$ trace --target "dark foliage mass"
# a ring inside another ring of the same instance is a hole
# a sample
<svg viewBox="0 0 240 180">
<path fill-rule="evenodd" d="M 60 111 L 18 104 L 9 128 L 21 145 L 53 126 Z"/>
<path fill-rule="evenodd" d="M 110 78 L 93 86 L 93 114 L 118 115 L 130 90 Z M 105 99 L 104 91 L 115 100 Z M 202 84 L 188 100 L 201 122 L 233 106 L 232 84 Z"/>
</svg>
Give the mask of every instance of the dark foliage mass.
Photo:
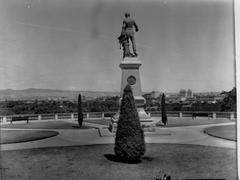
<svg viewBox="0 0 240 180">
<path fill-rule="evenodd" d="M 76 112 L 77 110 L 77 104 L 69 101 L 40 101 L 36 100 L 31 102 L 27 101 L 6 101 L 0 102 L 0 109 L 5 111 L 1 111 L 1 114 L 5 115 L 18 114 L 42 114 L 55 113 L 59 113 Z"/>
<path fill-rule="evenodd" d="M 62 101 L 46 100 L 40 100 L 28 101 L 21 100 L 17 101 L 4 101 L 0 102 L 0 114 L 2 115 L 23 114 L 37 114 L 58 113 L 66 113 L 77 112 L 78 110 L 78 102 L 74 102 L 66 100 Z M 117 111 L 119 106 L 119 97 L 115 97 L 98 98 L 96 99 L 86 101 L 82 101 L 82 111 L 85 112 L 106 112 Z"/>
<path fill-rule="evenodd" d="M 124 90 L 124 93 L 122 99 L 120 110 L 120 114 L 118 124 L 115 141 L 115 145 L 114 150 L 116 155 L 124 161 L 128 160 L 131 161 L 137 161 L 144 155 L 145 151 L 145 146 L 144 133 L 141 127 L 137 110 L 135 106 L 134 98 L 132 92 L 130 85 L 127 85 Z"/>
<path fill-rule="evenodd" d="M 192 104 L 191 107 L 186 107 L 182 106 L 180 110 L 183 111 L 221 111 L 220 104 L 220 102 L 214 103 L 215 104 L 210 104 L 206 102 L 196 102 Z"/>
<path fill-rule="evenodd" d="M 167 116 L 165 102 L 165 95 L 163 92 L 161 102 L 161 112 L 162 118 L 162 122 L 165 126 L 167 123 Z"/>
<path fill-rule="evenodd" d="M 102 112 L 113 111 L 117 111 L 119 107 L 119 97 L 117 96 L 113 97 L 109 97 L 105 98 L 101 97 L 96 99 L 90 100 L 83 103 L 83 111 L 88 112 Z"/>
<path fill-rule="evenodd" d="M 79 127 L 82 127 L 83 118 L 82 105 L 81 94 L 79 94 L 78 99 L 78 121 Z"/>
<path fill-rule="evenodd" d="M 236 111 L 236 100 L 237 102 L 236 88 L 234 87 L 231 91 L 227 92 L 222 92 L 223 95 L 224 93 L 226 97 L 223 100 L 221 104 L 221 111 Z"/>
</svg>

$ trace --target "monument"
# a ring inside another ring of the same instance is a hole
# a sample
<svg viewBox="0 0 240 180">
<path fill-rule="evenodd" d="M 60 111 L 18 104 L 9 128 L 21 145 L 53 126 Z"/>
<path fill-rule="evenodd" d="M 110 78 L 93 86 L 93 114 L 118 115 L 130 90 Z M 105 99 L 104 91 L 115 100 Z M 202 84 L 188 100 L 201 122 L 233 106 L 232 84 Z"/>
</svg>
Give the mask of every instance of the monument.
<svg viewBox="0 0 240 180">
<path fill-rule="evenodd" d="M 133 19 L 127 19 L 130 18 L 130 14 L 126 12 L 125 17 L 126 17 L 123 22 L 123 25 L 121 34 L 118 38 L 120 44 L 123 48 L 123 58 L 119 65 L 122 71 L 121 84 L 120 95 L 122 98 L 123 92 L 123 90 L 126 86 L 128 84 L 130 85 L 132 89 L 136 107 L 138 112 L 141 124 L 143 127 L 154 126 L 156 122 L 145 112 L 144 107 L 146 101 L 142 95 L 141 83 L 140 78 L 140 73 L 139 69 L 142 64 L 142 63 L 139 59 L 136 52 L 136 48 L 133 30 L 133 26 L 135 26 L 136 32 L 138 31 L 138 27 Z M 119 112 L 113 116 L 111 120 L 111 122 L 109 128 L 111 132 L 115 132 L 117 127 L 117 123 L 119 116 Z M 129 39 L 131 40 L 132 44 L 133 53 L 131 53 L 129 46 Z"/>
</svg>

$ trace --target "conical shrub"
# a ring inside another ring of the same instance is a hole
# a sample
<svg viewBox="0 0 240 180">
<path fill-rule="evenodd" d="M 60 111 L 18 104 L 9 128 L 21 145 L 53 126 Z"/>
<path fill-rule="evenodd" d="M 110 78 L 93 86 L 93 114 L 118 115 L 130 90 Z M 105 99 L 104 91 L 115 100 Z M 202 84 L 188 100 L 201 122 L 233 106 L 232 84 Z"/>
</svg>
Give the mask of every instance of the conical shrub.
<svg viewBox="0 0 240 180">
<path fill-rule="evenodd" d="M 162 122 L 165 126 L 167 123 L 167 115 L 166 111 L 165 98 L 165 94 L 163 93 L 161 101 L 161 110 L 162 118 Z"/>
<path fill-rule="evenodd" d="M 132 92 L 130 85 L 127 85 L 124 90 L 120 108 L 120 112 L 117 129 L 116 134 L 114 152 L 115 150 L 115 155 L 123 160 L 127 160 L 132 161 L 138 160 L 144 155 L 145 151 L 145 146 L 144 133 L 141 127 L 137 110 L 135 106 L 134 98 Z"/>
<path fill-rule="evenodd" d="M 82 107 L 81 94 L 79 94 L 78 99 L 78 121 L 79 127 L 82 127 L 83 118 Z"/>
</svg>

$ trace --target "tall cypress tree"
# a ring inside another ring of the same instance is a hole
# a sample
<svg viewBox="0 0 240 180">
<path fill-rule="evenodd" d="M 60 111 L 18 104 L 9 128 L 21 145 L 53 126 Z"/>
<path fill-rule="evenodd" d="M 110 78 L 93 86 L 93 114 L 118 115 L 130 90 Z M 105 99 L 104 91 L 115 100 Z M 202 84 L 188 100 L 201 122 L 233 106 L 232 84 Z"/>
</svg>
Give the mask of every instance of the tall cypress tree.
<svg viewBox="0 0 240 180">
<path fill-rule="evenodd" d="M 121 158 L 123 160 L 130 161 L 134 161 L 138 160 L 144 155 L 145 151 L 145 146 L 144 133 L 141 126 L 137 110 L 135 106 L 134 98 L 132 92 L 130 85 L 127 85 L 124 90 L 124 92 L 121 103 L 120 112 L 117 129 L 116 133 L 115 144 L 114 150 L 117 157 Z"/>
<path fill-rule="evenodd" d="M 161 102 L 161 110 L 162 118 L 162 122 L 166 127 L 167 121 L 167 116 L 165 102 L 165 95 L 163 92 Z"/>
<path fill-rule="evenodd" d="M 82 127 L 83 118 L 82 107 L 81 94 L 79 94 L 78 97 L 78 121 L 79 127 Z"/>
</svg>

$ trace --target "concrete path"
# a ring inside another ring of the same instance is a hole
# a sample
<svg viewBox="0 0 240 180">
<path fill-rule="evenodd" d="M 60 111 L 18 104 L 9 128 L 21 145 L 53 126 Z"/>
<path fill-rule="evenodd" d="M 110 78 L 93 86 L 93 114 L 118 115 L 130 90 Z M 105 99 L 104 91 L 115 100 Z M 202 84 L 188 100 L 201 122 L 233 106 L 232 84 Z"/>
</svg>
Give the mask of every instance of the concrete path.
<svg viewBox="0 0 240 180">
<path fill-rule="evenodd" d="M 99 144 L 105 144 L 114 143 L 114 134 L 110 133 L 109 132 L 104 125 L 92 124 L 88 124 L 92 126 L 99 129 L 48 129 L 47 131 L 51 130 L 59 132 L 59 135 L 49 138 L 40 140 L 21 143 L 7 144 L 0 145 L 1 150 L 5 151 L 6 150 L 26 149 L 33 148 L 47 147 L 66 146 L 82 145 Z M 212 146 L 226 148 L 231 148 L 236 149 L 236 142 L 222 139 L 213 137 L 208 135 L 203 132 L 206 127 L 230 125 L 236 124 L 233 122 L 229 123 L 215 124 L 208 125 L 188 126 L 178 127 L 156 128 L 156 132 L 154 133 L 149 132 L 145 133 L 145 139 L 147 143 L 166 143 L 189 144 L 194 144 L 199 145 Z M 26 130 L 45 130 L 47 129 L 23 129 Z M 24 130 L 22 129 L 10 129 L 13 130 Z M 1 129 L 3 134 L 5 129 Z"/>
</svg>

